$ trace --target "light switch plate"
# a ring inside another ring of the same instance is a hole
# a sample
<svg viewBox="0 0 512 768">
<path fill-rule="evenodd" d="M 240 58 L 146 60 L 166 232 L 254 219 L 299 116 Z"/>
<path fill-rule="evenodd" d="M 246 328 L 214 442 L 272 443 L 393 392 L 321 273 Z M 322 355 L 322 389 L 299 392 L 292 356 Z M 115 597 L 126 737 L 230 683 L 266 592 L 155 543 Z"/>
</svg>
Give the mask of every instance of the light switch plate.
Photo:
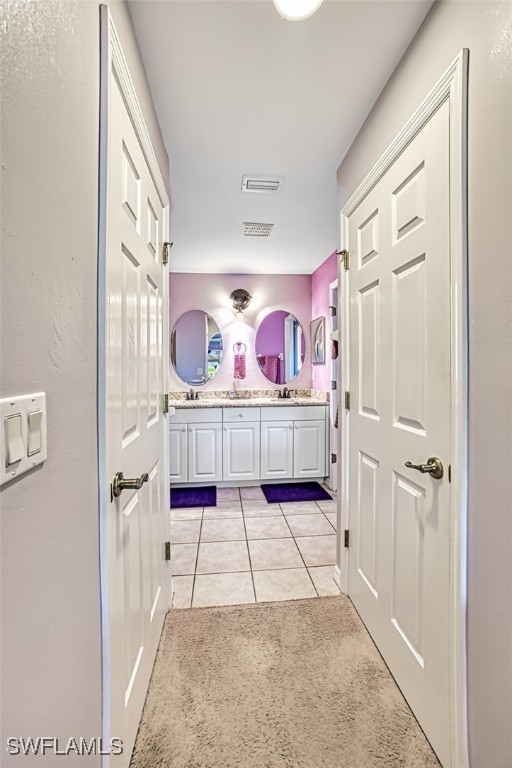
<svg viewBox="0 0 512 768">
<path fill-rule="evenodd" d="M 0 399 L 0 486 L 22 475 L 46 460 L 47 456 L 46 421 L 46 397 L 44 392 L 33 394 Z M 7 466 L 6 420 L 18 414 L 21 418 L 21 440 L 23 448 L 21 460 Z M 34 412 L 41 412 L 41 420 L 37 419 L 37 425 L 40 430 L 40 443 L 41 449 L 29 457 L 29 414 Z"/>
</svg>

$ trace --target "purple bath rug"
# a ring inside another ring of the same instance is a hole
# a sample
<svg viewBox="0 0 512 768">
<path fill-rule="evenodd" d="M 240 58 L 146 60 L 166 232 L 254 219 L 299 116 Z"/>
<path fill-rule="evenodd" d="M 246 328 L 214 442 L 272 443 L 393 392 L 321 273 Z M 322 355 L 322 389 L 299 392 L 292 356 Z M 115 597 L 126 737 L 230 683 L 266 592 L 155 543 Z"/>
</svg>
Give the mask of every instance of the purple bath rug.
<svg viewBox="0 0 512 768">
<path fill-rule="evenodd" d="M 293 483 L 267 484 L 260 485 L 266 498 L 268 503 L 280 503 L 310 501 L 333 500 L 330 495 L 318 482 Z"/>
<path fill-rule="evenodd" d="M 170 496 L 170 505 L 172 509 L 181 508 L 203 507 L 216 506 L 216 486 L 208 486 L 197 488 L 181 488 L 171 489 Z"/>
</svg>

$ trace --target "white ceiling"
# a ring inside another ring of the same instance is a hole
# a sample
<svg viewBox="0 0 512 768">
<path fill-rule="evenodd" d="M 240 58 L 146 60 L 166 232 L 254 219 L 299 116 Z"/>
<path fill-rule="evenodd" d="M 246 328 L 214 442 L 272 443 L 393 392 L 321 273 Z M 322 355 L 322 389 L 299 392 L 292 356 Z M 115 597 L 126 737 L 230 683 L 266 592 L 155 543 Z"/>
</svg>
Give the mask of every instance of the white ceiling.
<svg viewBox="0 0 512 768">
<path fill-rule="evenodd" d="M 433 0 L 327 0 L 314 17 L 302 22 L 286 22 L 276 14 L 271 0 L 129 0 L 130 10 L 170 160 L 172 209 L 171 214 L 172 270 L 182 272 L 285 273 L 310 273 L 339 245 L 336 170 L 378 96 L 430 8 Z M 284 190 L 275 194 L 242 193 L 241 186 L 244 174 L 284 176 Z M 275 224 L 269 238 L 241 237 L 243 221 Z"/>
</svg>

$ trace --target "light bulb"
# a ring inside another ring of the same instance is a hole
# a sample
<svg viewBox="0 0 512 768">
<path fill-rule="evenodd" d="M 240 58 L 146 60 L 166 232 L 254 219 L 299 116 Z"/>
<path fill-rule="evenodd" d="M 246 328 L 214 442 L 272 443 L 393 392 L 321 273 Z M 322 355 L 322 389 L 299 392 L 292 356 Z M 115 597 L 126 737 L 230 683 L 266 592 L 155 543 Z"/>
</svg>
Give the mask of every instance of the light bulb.
<svg viewBox="0 0 512 768">
<path fill-rule="evenodd" d="M 295 21 L 305 20 L 312 15 L 319 9 L 323 2 L 323 0 L 273 0 L 277 12 L 285 19 Z"/>
</svg>

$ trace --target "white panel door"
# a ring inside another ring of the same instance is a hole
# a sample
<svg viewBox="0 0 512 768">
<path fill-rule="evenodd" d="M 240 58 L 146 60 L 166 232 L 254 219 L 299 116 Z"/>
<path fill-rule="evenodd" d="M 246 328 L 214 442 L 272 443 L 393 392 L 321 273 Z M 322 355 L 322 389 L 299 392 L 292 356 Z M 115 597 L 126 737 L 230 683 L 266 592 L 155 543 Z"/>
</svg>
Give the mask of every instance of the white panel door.
<svg viewBox="0 0 512 768">
<path fill-rule="evenodd" d="M 257 480 L 260 476 L 260 423 L 252 422 L 239 424 L 225 424 L 223 430 L 223 479 L 227 481 Z"/>
<path fill-rule="evenodd" d="M 349 594 L 444 766 L 450 766 L 449 711 L 449 509 L 450 419 L 449 123 L 449 104 L 445 102 L 348 219 L 350 266 L 350 374 L 349 503 L 350 507 Z M 407 461 L 424 465 L 430 457 L 439 457 L 444 465 L 444 476 L 441 480 L 405 466 Z"/>
<path fill-rule="evenodd" d="M 222 424 L 218 423 L 188 424 L 188 480 L 193 483 L 204 482 L 213 482 L 222 480 Z"/>
<path fill-rule="evenodd" d="M 292 420 L 282 422 L 262 422 L 261 427 L 261 479 L 293 478 L 293 436 L 294 430 Z"/>
<path fill-rule="evenodd" d="M 326 427 L 325 420 L 313 420 L 311 421 L 294 421 L 294 469 L 293 478 L 320 477 L 326 477 Z"/>
<path fill-rule="evenodd" d="M 169 474 L 171 483 L 185 483 L 188 479 L 188 430 L 186 424 L 170 425 L 169 432 Z"/>
<path fill-rule="evenodd" d="M 106 209 L 105 213 L 106 323 L 106 466 L 112 490 L 114 476 L 121 471 L 125 478 L 144 480 L 140 488 L 123 489 L 117 497 L 112 493 L 106 512 L 106 556 L 108 615 L 108 630 L 105 634 L 108 651 L 104 672 L 109 687 L 108 716 L 110 735 L 123 738 L 124 754 L 110 761 L 120 766 L 128 766 L 149 681 L 164 618 L 169 605 L 168 582 L 170 577 L 164 553 L 169 503 L 167 468 L 166 464 L 168 427 L 162 408 L 162 393 L 167 387 L 163 356 L 165 340 L 168 269 L 162 265 L 162 245 L 167 233 L 167 203 L 158 191 L 140 142 L 120 89 L 118 73 L 123 54 L 116 48 L 117 75 L 113 71 L 112 49 L 109 44 L 108 77 L 108 112 L 102 116 L 106 124 Z M 129 77 L 126 69 L 122 79 L 126 90 Z M 137 110 L 132 97 L 131 116 Z"/>
</svg>

